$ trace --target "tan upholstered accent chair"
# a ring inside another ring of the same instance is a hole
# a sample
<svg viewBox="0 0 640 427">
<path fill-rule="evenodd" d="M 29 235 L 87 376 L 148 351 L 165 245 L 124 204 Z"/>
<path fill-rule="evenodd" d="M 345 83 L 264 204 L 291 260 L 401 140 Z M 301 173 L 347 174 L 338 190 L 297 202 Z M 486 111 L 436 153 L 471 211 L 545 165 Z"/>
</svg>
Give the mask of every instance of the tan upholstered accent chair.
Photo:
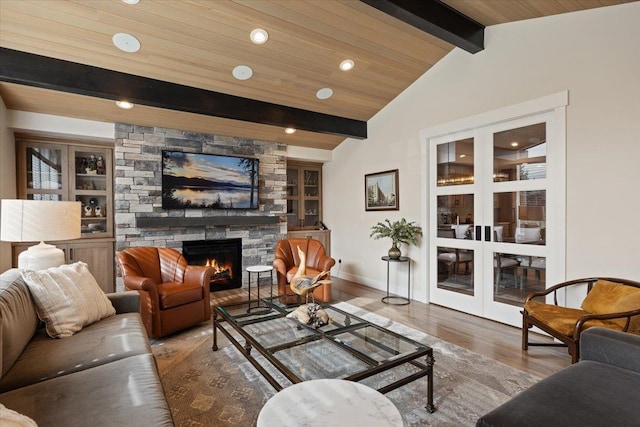
<svg viewBox="0 0 640 427">
<path fill-rule="evenodd" d="M 211 313 L 209 289 L 214 270 L 210 267 L 188 265 L 181 253 L 174 249 L 151 247 L 135 247 L 126 249 L 117 253 L 118 264 L 126 290 L 137 290 L 140 295 L 140 311 L 148 336 L 155 339 L 197 324 L 210 319 Z"/>
<path fill-rule="evenodd" d="M 555 345 L 566 346 L 574 364 L 579 358 L 579 342 L 581 333 L 588 328 L 596 326 L 608 328 L 640 335 L 640 282 L 623 279 L 609 278 L 586 278 L 567 281 L 551 287 L 541 292 L 531 294 L 526 298 L 523 311 L 522 344 L 522 349 L 527 350 L 529 345 Z M 558 305 L 557 293 L 571 287 L 583 287 L 586 291 L 586 296 L 581 304 L 581 308 L 571 308 Z M 535 343 L 529 342 L 528 330 L 533 326 L 538 327 L 563 343 Z M 544 298 L 553 294 L 553 303 L 546 303 Z"/>
<path fill-rule="evenodd" d="M 300 302 L 298 295 L 294 294 L 289 287 L 290 281 L 293 277 L 298 269 L 300 260 L 298 255 L 297 246 L 306 254 L 306 276 L 314 276 L 323 271 L 329 271 L 335 264 L 335 260 L 327 256 L 324 247 L 320 241 L 313 239 L 294 238 L 277 241 L 275 249 L 275 258 L 273 262 L 273 266 L 277 273 L 278 289 L 279 298 L 281 303 L 290 304 Z M 313 296 L 316 302 L 329 302 L 331 297 L 330 283 L 318 287 L 313 291 Z"/>
</svg>

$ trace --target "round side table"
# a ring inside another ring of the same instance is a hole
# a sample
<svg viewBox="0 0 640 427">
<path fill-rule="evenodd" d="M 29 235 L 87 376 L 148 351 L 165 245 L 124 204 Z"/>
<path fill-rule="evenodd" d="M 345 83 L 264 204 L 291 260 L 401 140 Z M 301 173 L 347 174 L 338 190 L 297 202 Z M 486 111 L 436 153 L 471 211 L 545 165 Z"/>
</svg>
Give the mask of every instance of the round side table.
<svg viewBox="0 0 640 427">
<path fill-rule="evenodd" d="M 310 427 L 351 427 L 359 425 L 370 427 L 400 427 L 404 425 L 400 412 L 388 398 L 376 390 L 359 383 L 345 380 L 333 379 L 320 379 L 301 382 L 285 388 L 269 399 L 258 415 L 257 427 L 297 427 L 301 426 Z"/>
<path fill-rule="evenodd" d="M 386 296 L 381 299 L 383 303 L 395 305 L 406 305 L 410 303 L 410 283 L 411 263 L 411 259 L 405 256 L 395 259 L 388 256 L 384 256 L 380 259 L 387 262 L 387 289 Z M 389 264 L 393 262 L 394 263 L 407 263 L 408 267 L 407 278 L 407 298 L 400 296 L 394 295 L 390 295 L 389 288 Z"/>
<path fill-rule="evenodd" d="M 247 312 L 251 312 L 251 308 L 270 308 L 260 304 L 260 274 L 263 273 L 269 272 L 270 276 L 269 284 L 270 290 L 270 297 L 273 298 L 273 266 L 258 265 L 246 267 L 246 271 L 248 272 L 248 307 Z M 251 282 L 252 284 L 251 275 L 253 273 L 257 274 L 256 286 L 257 298 L 257 305 L 252 307 L 251 290 Z"/>
</svg>

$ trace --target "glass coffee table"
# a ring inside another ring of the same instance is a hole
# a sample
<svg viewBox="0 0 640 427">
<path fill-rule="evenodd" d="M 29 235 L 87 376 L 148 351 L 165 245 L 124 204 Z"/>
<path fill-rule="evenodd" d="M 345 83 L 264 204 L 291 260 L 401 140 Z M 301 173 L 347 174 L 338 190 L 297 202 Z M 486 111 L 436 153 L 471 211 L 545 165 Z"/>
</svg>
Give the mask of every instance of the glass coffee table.
<svg viewBox="0 0 640 427">
<path fill-rule="evenodd" d="M 248 302 L 215 307 L 213 314 L 213 351 L 217 350 L 217 335 L 220 330 L 229 340 L 277 391 L 286 387 L 274 378 L 274 369 L 293 384 L 316 379 L 341 379 L 360 382 L 385 394 L 420 378 L 427 376 L 427 396 L 426 408 L 428 412 L 434 412 L 433 395 L 433 349 L 427 346 L 353 315 L 334 306 L 321 304 L 331 319 L 329 324 L 317 329 L 302 324 L 285 316 L 296 308 L 279 303 L 278 297 L 261 299 L 262 310 L 247 312 Z"/>
</svg>

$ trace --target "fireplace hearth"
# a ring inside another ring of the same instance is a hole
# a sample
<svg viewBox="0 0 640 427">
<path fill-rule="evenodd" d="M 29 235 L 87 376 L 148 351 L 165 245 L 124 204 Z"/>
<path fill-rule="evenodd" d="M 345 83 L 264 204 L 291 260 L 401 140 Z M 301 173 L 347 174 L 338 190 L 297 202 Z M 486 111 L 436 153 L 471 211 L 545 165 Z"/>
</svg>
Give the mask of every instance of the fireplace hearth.
<svg viewBox="0 0 640 427">
<path fill-rule="evenodd" d="M 236 238 L 232 239 L 187 241 L 183 242 L 182 252 L 189 265 L 205 265 L 214 268 L 215 273 L 210 285 L 210 292 L 240 288 L 242 285 L 242 238 Z"/>
</svg>

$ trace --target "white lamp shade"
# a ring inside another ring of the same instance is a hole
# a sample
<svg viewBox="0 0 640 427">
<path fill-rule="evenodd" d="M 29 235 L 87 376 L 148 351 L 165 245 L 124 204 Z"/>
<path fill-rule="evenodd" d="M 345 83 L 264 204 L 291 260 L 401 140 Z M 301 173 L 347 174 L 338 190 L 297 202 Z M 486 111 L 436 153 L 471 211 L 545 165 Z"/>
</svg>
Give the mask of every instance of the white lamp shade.
<svg viewBox="0 0 640 427">
<path fill-rule="evenodd" d="M 4 199 L 1 205 L 0 240 L 14 242 L 55 241 L 76 239 L 81 237 L 81 203 L 68 201 L 48 201 Z"/>
</svg>

